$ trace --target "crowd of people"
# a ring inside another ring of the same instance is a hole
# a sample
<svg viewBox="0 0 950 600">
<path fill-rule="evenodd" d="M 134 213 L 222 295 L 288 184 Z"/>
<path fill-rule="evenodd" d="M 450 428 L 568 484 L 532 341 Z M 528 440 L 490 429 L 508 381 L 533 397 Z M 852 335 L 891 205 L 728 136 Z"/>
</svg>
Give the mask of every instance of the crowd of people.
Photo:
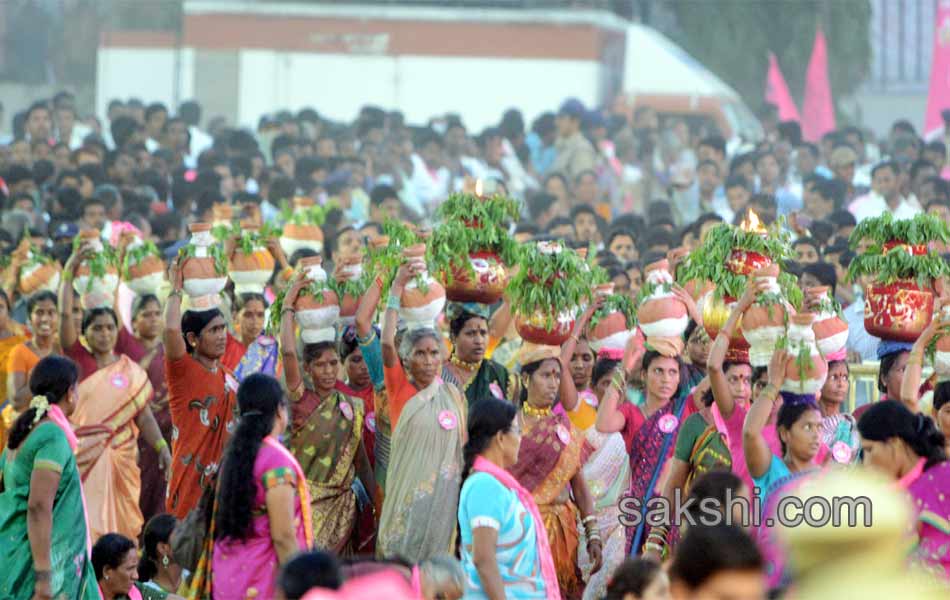
<svg viewBox="0 0 950 600">
<path fill-rule="evenodd" d="M 940 140 L 925 143 L 907 121 L 897 121 L 883 141 L 853 126 L 826 134 L 817 144 L 803 140 L 800 126 L 763 110 L 764 140 L 728 141 L 714 129 L 619 100 L 595 110 L 572 98 L 530 123 L 515 109 L 476 136 L 452 113 L 410 126 L 399 112 L 366 106 L 353 123 L 337 123 L 310 109 L 265 115 L 254 130 L 203 117 L 196 101 L 175 107 L 114 99 L 105 120 L 79 114 L 73 95 L 65 91 L 14 116 L 11 139 L 0 140 L 0 380 L 0 442 L 0 534 L 8 563 L 0 573 L 0 597 L 30 599 L 323 598 L 689 598 L 842 597 L 802 540 L 746 523 L 629 523 L 624 501 L 683 497 L 725 508 L 727 498 L 757 496 L 767 515 L 800 484 L 843 478 L 858 496 L 864 484 L 903 517 L 854 533 L 825 530 L 825 544 L 875 561 L 857 585 L 872 598 L 878 578 L 893 575 L 914 598 L 945 598 L 950 574 L 950 383 L 924 378 L 926 351 L 942 330 L 941 310 L 914 345 L 881 341 L 865 331 L 864 281 L 847 278 L 857 251 L 847 240 L 858 222 L 887 213 L 900 220 L 926 212 L 950 223 L 947 144 Z M 508 300 L 494 306 L 450 302 L 432 326 L 405 328 L 400 316 L 402 294 L 427 267 L 412 259 L 377 277 L 332 339 L 308 343 L 300 337 L 295 303 L 311 282 L 297 273 L 313 251 L 286 256 L 275 239 L 267 245 L 277 267 L 265 290 L 238 293 L 231 283 L 217 306 L 200 306 L 184 293 L 183 258 L 189 224 L 214 221 L 221 205 L 259 223 L 280 224 L 294 198 L 309 198 L 325 210 L 323 264 L 332 275 L 382 236 L 385 222 L 431 223 L 439 205 L 474 182 L 520 202 L 521 214 L 508 233 L 520 243 L 557 240 L 572 248 L 592 248 L 618 294 L 636 298 L 651 263 L 694 250 L 714 226 L 756 218 L 792 232 L 795 259 L 781 266 L 805 289 L 828 287 L 849 327 L 846 354 L 828 358 L 828 376 L 817 396 L 790 399 L 779 393 L 791 356 L 777 347 L 767 369 L 729 351 L 729 341 L 762 287 L 750 285 L 715 338 L 710 340 L 693 296 L 676 285 L 674 293 L 690 310 L 684 339 L 648 346 L 635 335 L 622 353 L 594 351 L 587 337 L 598 299 L 578 314 L 570 338 L 560 347 L 520 342 Z M 76 285 L 85 261 L 129 232 L 157 245 L 168 271 L 152 293 L 136 295 L 120 284 L 113 305 L 88 308 Z M 880 360 L 879 399 L 849 415 L 849 364 Z M 37 255 L 49 256 L 59 275 L 51 285 L 35 282 Z M 890 481 L 878 489 L 868 471 Z"/>
</svg>

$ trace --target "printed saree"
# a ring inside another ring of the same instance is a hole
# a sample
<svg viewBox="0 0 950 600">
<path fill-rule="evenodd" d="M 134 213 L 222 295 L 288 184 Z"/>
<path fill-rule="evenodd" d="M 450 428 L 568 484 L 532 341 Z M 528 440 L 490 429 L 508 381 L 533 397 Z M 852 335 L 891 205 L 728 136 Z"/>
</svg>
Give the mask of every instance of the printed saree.
<svg viewBox="0 0 950 600">
<path fill-rule="evenodd" d="M 626 496 L 639 499 L 645 512 L 649 500 L 657 493 L 664 467 L 674 447 L 674 442 L 683 418 L 683 413 L 688 402 L 687 393 L 682 393 L 677 397 L 650 416 L 636 432 L 632 439 L 630 454 L 631 476 L 631 485 Z M 627 528 L 627 554 L 634 553 L 638 554 L 649 532 L 645 517 L 637 528 Z"/>
<path fill-rule="evenodd" d="M 308 390 L 292 405 L 293 421 L 290 443 L 290 450 L 301 465 L 310 489 L 315 545 L 339 555 L 350 555 L 358 552 L 353 535 L 357 517 L 357 499 L 352 487 L 356 473 L 356 459 L 360 444 L 364 415 L 364 409 L 361 401 L 336 392 L 322 401 L 315 392 Z"/>
<path fill-rule="evenodd" d="M 139 451 L 138 462 L 141 474 L 141 490 L 139 504 L 145 523 L 155 515 L 165 512 L 166 488 L 166 474 L 159 467 L 158 455 L 142 436 L 138 443 Z M 172 436 L 172 422 L 168 402 L 168 390 L 165 375 L 164 345 L 158 345 L 139 361 L 139 366 L 146 370 L 154 394 L 149 406 L 164 438 L 171 448 Z"/>
<path fill-rule="evenodd" d="M 61 474 L 52 509 L 51 547 L 52 597 L 56 600 L 98 600 L 100 596 L 92 564 L 88 556 L 88 536 L 84 512 L 81 481 L 74 454 L 62 429 L 51 421 L 38 424 L 16 451 L 5 450 L 0 457 L 0 476 L 3 491 L 0 495 L 0 538 L 3 542 L 4 565 L 0 572 L 0 597 L 13 600 L 29 600 L 33 597 L 34 579 L 33 559 L 28 534 L 27 513 L 33 469 L 48 469 Z"/>
<path fill-rule="evenodd" d="M 121 354 L 116 362 L 95 372 L 79 384 L 79 403 L 70 419 L 76 429 L 79 445 L 77 449 L 77 462 L 85 488 L 89 509 L 89 526 L 92 539 L 96 539 L 105 533 L 116 532 L 136 540 L 144 523 L 139 504 L 141 483 L 137 457 L 138 428 L 135 419 L 151 399 L 153 391 L 146 372 L 127 356 Z"/>
<path fill-rule="evenodd" d="M 610 578 L 625 558 L 625 529 L 620 523 L 621 512 L 619 504 L 622 493 L 630 487 L 630 469 L 623 436 L 618 433 L 604 434 L 591 427 L 586 432 L 586 438 L 593 451 L 583 468 L 583 473 L 593 499 L 598 529 L 603 539 L 603 567 L 596 573 L 589 575 L 592 564 L 586 551 L 586 535 L 581 531 L 581 541 L 578 548 L 578 563 L 583 573 L 588 577 L 583 596 L 585 600 L 603 598 Z"/>
<path fill-rule="evenodd" d="M 917 536 L 915 555 L 921 563 L 946 581 L 950 578 L 950 462 L 945 461 L 922 472 L 916 479 L 907 486 L 907 490 L 911 497 L 916 517 L 915 527 Z"/>
<path fill-rule="evenodd" d="M 409 400 L 403 409 L 392 437 L 392 446 L 376 549 L 379 558 L 401 557 L 415 564 L 436 555 L 454 555 L 457 529 L 457 515 L 461 478 L 463 441 L 466 424 L 465 399 L 454 385 L 437 380 Z"/>
<path fill-rule="evenodd" d="M 279 347 L 275 339 L 269 336 L 261 335 L 247 347 L 246 351 L 238 363 L 234 371 L 235 378 L 240 382 L 250 375 L 256 373 L 262 373 L 276 377 L 280 375 Z"/>
<path fill-rule="evenodd" d="M 580 598 L 583 590 L 583 581 L 577 560 L 579 540 L 578 526 L 579 511 L 570 497 L 569 488 L 570 481 L 582 468 L 585 437 L 575 429 L 566 415 L 552 415 L 536 418 L 522 416 L 522 440 L 517 463 L 509 470 L 523 487 L 531 491 L 543 519 L 558 576 L 559 587 L 564 598 Z"/>
</svg>

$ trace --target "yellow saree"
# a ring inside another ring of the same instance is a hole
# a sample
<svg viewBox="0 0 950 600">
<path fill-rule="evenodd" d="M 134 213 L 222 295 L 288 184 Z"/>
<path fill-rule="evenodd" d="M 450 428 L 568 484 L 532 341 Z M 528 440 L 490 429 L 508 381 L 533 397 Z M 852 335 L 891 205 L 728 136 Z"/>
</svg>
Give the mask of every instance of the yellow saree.
<svg viewBox="0 0 950 600">
<path fill-rule="evenodd" d="M 115 363 L 95 372 L 79 384 L 79 402 L 71 418 L 78 438 L 77 461 L 86 494 L 90 535 L 93 540 L 106 533 L 116 532 L 136 540 L 144 522 L 139 506 L 141 484 L 137 456 L 138 429 L 135 419 L 151 399 L 153 390 L 145 371 L 125 355 L 121 355 Z"/>
</svg>

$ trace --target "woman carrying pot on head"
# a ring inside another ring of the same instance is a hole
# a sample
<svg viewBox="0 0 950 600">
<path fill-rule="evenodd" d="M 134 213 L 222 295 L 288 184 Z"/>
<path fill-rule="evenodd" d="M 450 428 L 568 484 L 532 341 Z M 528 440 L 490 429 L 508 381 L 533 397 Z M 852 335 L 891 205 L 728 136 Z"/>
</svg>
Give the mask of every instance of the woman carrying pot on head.
<svg viewBox="0 0 950 600">
<path fill-rule="evenodd" d="M 864 463 L 897 481 L 897 485 L 910 496 L 916 517 L 914 528 L 916 539 L 914 554 L 917 559 L 943 577 L 950 577 L 950 524 L 947 517 L 950 513 L 950 467 L 945 450 L 945 437 L 936 427 L 932 419 L 920 413 L 914 414 L 906 406 L 896 401 L 885 401 L 873 404 L 858 421 Z"/>
<path fill-rule="evenodd" d="M 743 428 L 754 394 L 754 371 L 750 364 L 748 351 L 738 351 L 729 347 L 744 314 L 753 305 L 758 295 L 769 290 L 769 284 L 760 280 L 752 282 L 737 302 L 710 349 L 707 366 L 713 402 L 700 412 L 699 418 L 705 426 L 697 432 L 699 423 L 694 423 L 690 430 L 694 434 L 682 440 L 682 452 L 697 452 L 693 458 L 697 471 L 691 474 L 695 476 L 712 469 L 713 464 L 702 465 L 702 459 L 713 459 L 717 447 L 721 454 L 728 457 L 729 464 L 725 465 L 738 475 L 750 488 L 754 485 L 745 458 L 743 446 Z M 763 434 L 771 451 L 781 457 L 781 445 L 775 427 L 775 412 L 771 413 L 763 429 Z M 692 438 L 693 445 L 686 448 Z M 702 456 L 705 447 L 709 452 Z"/>
<path fill-rule="evenodd" d="M 135 585 L 144 600 L 183 600 L 188 591 L 186 581 L 190 574 L 176 563 L 172 553 L 170 539 L 177 522 L 175 518 L 168 514 L 158 514 L 147 522 L 144 529 L 140 561 L 138 565 L 138 580 Z"/>
<path fill-rule="evenodd" d="M 235 394 L 239 386 L 232 374 L 219 363 L 227 344 L 226 321 L 218 309 L 181 312 L 183 285 L 181 266 L 177 262 L 170 270 L 171 293 L 166 301 L 163 340 L 166 356 L 169 407 L 173 424 L 173 461 L 166 502 L 166 511 L 183 520 L 190 510 L 196 507 L 206 486 L 214 480 L 227 438 L 234 427 Z"/>
<path fill-rule="evenodd" d="M 15 346 L 10 352 L 7 362 L 7 387 L 14 411 L 20 413 L 26 409 L 32 395 L 29 385 L 30 374 L 35 366 L 45 357 L 62 353 L 59 341 L 57 298 L 53 292 L 41 291 L 33 294 L 27 301 L 27 311 L 29 319 L 29 327 L 32 337 Z"/>
<path fill-rule="evenodd" d="M 781 406 L 778 411 L 776 426 L 781 445 L 781 456 L 774 454 L 768 443 L 764 431 L 780 395 L 779 391 L 785 379 L 786 369 L 797 360 L 780 347 L 774 353 L 769 364 L 769 383 L 756 397 L 746 418 L 743 430 L 743 448 L 748 471 L 763 502 L 765 517 L 773 518 L 782 499 L 795 493 L 796 486 L 802 478 L 816 472 L 815 461 L 821 446 L 821 413 L 813 395 L 796 395 L 781 391 Z M 783 552 L 775 541 L 769 527 L 763 526 L 759 533 L 759 540 L 769 564 L 769 584 L 773 589 L 786 583 L 785 564 L 786 560 Z"/>
<path fill-rule="evenodd" d="M 920 401 L 924 391 L 929 388 L 932 381 L 937 381 L 933 388 L 932 415 L 938 427 L 946 436 L 950 437 L 950 381 L 940 381 L 944 369 L 940 357 L 943 353 L 938 350 L 935 373 L 930 380 L 924 381 L 922 376 L 924 357 L 929 346 L 933 343 L 934 339 L 950 334 L 950 329 L 944 318 L 944 305 L 948 300 L 941 300 L 936 303 L 932 320 L 911 348 L 903 375 L 900 390 L 900 396 L 891 399 L 898 399 L 912 412 L 919 412 Z M 861 417 L 856 411 L 855 417 Z"/>
<path fill-rule="evenodd" d="M 280 346 L 285 368 L 286 384 L 291 401 L 291 426 L 290 449 L 302 466 L 310 491 L 315 545 L 339 555 L 359 553 L 361 540 L 356 539 L 358 510 L 357 495 L 352 488 L 357 475 L 370 495 L 375 492 L 375 482 L 362 437 L 365 413 L 362 400 L 341 393 L 337 388 L 341 360 L 334 340 L 304 344 L 302 366 L 297 356 L 294 307 L 301 290 L 310 283 L 301 277 L 288 290 L 281 315 Z M 305 389 L 301 367 L 307 370 L 314 389 Z"/>
<path fill-rule="evenodd" d="M 28 407 L 15 422 L 6 447 L 0 455 L 0 481 L 3 491 L 0 495 L 0 539 L 4 539 L 4 567 L 0 572 L 0 595 L 18 600 L 64 597 L 90 600 L 99 598 L 93 566 L 89 558 L 89 533 L 84 511 L 83 490 L 74 452 L 78 443 L 68 420 L 78 401 L 78 370 L 72 360 L 52 355 L 41 360 L 32 371 L 29 384 L 33 397 Z"/>
<path fill-rule="evenodd" d="M 473 403 L 469 415 L 468 441 L 465 447 L 464 481 L 460 496 L 458 517 L 461 534 L 461 554 L 465 577 L 465 597 L 497 600 L 507 598 L 560 598 L 557 576 L 541 514 L 529 490 L 523 487 L 507 470 L 518 462 L 521 439 L 521 427 L 516 405 L 492 398 L 485 398 Z"/>
<path fill-rule="evenodd" d="M 680 357 L 684 345 L 679 338 L 655 338 L 647 341 L 648 350 L 639 358 L 629 344 L 624 359 L 625 373 L 640 361 L 641 367 L 641 378 L 644 382 L 645 401 L 642 407 L 626 402 L 620 394 L 626 390 L 626 378 L 622 373 L 617 376 L 598 409 L 597 430 L 603 433 L 620 432 L 630 450 L 631 486 L 626 496 L 640 499 L 645 510 L 647 502 L 662 491 L 658 487 L 664 466 L 674 450 L 676 436 L 682 422 L 689 414 L 687 391 L 681 382 L 682 363 Z M 646 541 L 652 549 L 657 540 L 648 542 L 648 527 L 644 519 L 640 525 L 627 531 L 627 550 L 639 554 Z"/>
<path fill-rule="evenodd" d="M 445 313 L 449 326 L 452 351 L 443 371 L 443 378 L 464 391 L 468 405 L 473 404 L 476 400 L 489 397 L 505 400 L 509 394 L 509 378 L 507 370 L 501 365 L 490 359 L 485 358 L 489 343 L 489 306 L 481 304 L 452 302 L 447 305 Z"/>
<path fill-rule="evenodd" d="M 237 395 L 240 418 L 224 454 L 219 475 L 212 529 L 214 541 L 210 556 L 203 554 L 192 580 L 189 596 L 225 600 L 236 598 L 275 598 L 278 570 L 299 551 L 312 547 L 314 543 L 308 484 L 300 464 L 279 441 L 290 420 L 286 398 L 278 380 L 260 373 L 249 376 L 241 385 Z"/>
<path fill-rule="evenodd" d="M 89 348 L 81 347 L 72 319 L 66 317 L 73 309 L 71 281 L 67 275 L 63 281 L 60 293 L 60 341 L 80 367 L 79 402 L 70 419 L 80 440 L 77 459 L 82 476 L 90 509 L 88 516 L 92 539 L 112 531 L 133 539 L 138 537 L 144 521 L 139 505 L 141 478 L 138 463 L 138 438 L 143 438 L 148 447 L 158 455 L 160 469 L 167 472 L 171 465 L 171 454 L 149 406 L 154 392 L 146 371 L 127 355 L 118 353 L 116 347 L 122 326 L 114 310 L 105 306 L 85 311 L 81 330 Z M 66 273 L 74 272 L 67 267 Z"/>
<path fill-rule="evenodd" d="M 13 349 L 27 339 L 26 333 L 23 327 L 10 318 L 11 307 L 9 298 L 4 290 L 0 290 L 0 448 L 5 447 L 6 433 L 13 424 L 15 414 L 12 402 L 12 395 L 7 384 L 8 376 L 9 356 Z"/>
<path fill-rule="evenodd" d="M 65 355 L 75 361 L 80 370 L 80 379 L 84 380 L 104 366 L 92 348 L 92 344 L 88 338 L 79 337 L 87 335 L 84 325 L 90 313 L 82 309 L 80 296 L 74 288 L 73 283 L 83 259 L 89 257 L 93 252 L 86 244 L 72 253 L 64 266 L 58 297 L 60 343 Z M 121 323 L 114 308 L 110 307 L 96 310 L 107 310 L 115 317 L 116 323 L 110 350 L 115 356 L 126 356 L 137 365 L 147 353 L 138 341 Z"/>
<path fill-rule="evenodd" d="M 172 444 L 172 422 L 168 402 L 168 391 L 165 373 L 165 354 L 162 339 L 162 305 L 154 294 L 146 294 L 135 298 L 132 304 L 131 317 L 133 334 L 145 350 L 146 354 L 138 363 L 145 370 L 153 390 L 153 397 L 149 406 L 166 443 Z M 144 439 L 139 437 L 139 463 L 142 485 L 139 502 L 143 517 L 147 521 L 157 514 L 164 512 L 167 475 L 160 467 L 157 456 Z"/>
<path fill-rule="evenodd" d="M 426 268 L 421 263 L 409 262 L 400 267 L 391 288 L 384 319 L 382 346 L 389 414 L 393 429 L 391 458 L 389 463 L 377 544 L 377 555 L 381 557 L 401 556 L 416 563 L 436 555 L 454 553 L 456 536 L 456 522 L 466 424 L 466 401 L 458 388 L 440 377 L 444 359 L 444 346 L 440 334 L 433 329 L 423 328 L 404 332 L 398 353 L 395 343 L 400 298 L 406 284 Z"/>
<path fill-rule="evenodd" d="M 560 347 L 542 346 L 526 342 L 519 351 L 521 423 L 522 441 L 517 462 L 509 470 L 522 486 L 531 492 L 543 518 L 563 598 L 580 598 L 585 585 L 578 564 L 579 535 L 576 522 L 581 521 L 586 532 L 587 551 L 590 557 L 591 573 L 596 573 L 602 566 L 603 540 L 594 511 L 594 502 L 581 469 L 585 437 L 564 414 L 554 414 L 553 409 L 562 388 L 563 357 Z M 567 402 L 574 405 L 577 401 L 575 392 Z M 569 388 L 573 391 L 573 381 L 568 376 Z"/>
</svg>

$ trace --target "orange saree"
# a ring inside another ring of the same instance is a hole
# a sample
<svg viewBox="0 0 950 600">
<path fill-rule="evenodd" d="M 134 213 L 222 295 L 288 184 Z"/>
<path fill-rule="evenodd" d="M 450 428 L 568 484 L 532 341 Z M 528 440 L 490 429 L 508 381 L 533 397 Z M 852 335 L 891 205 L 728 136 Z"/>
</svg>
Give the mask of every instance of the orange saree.
<svg viewBox="0 0 950 600">
<path fill-rule="evenodd" d="M 90 535 L 93 540 L 106 533 L 116 532 L 136 540 L 143 526 L 143 517 L 139 507 L 139 499 L 141 488 L 140 472 L 137 462 L 137 439 L 139 431 L 135 419 L 152 398 L 153 390 L 146 372 L 136 363 L 123 354 L 115 363 L 97 371 L 79 384 L 79 402 L 71 418 L 78 438 L 77 461 L 86 494 Z"/>
</svg>

